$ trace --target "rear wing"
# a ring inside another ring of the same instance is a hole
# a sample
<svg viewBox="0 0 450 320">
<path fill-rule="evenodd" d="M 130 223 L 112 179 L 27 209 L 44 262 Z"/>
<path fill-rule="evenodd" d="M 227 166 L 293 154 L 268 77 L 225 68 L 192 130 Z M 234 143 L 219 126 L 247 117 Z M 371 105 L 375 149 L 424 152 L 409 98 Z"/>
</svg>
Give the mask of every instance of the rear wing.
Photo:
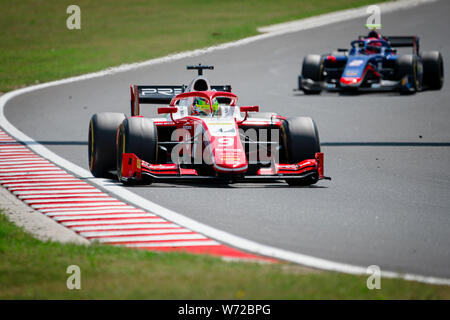
<svg viewBox="0 0 450 320">
<path fill-rule="evenodd" d="M 135 116 L 140 114 L 140 110 L 139 108 L 140 104 L 169 104 L 173 97 L 179 94 L 184 92 L 186 90 L 186 86 L 183 85 L 179 86 L 163 85 L 151 86 L 131 85 L 130 87 L 131 101 L 130 99 L 131 109 L 131 115 Z M 211 90 L 231 92 L 231 85 L 221 85 L 219 86 L 211 86 Z"/>
<path fill-rule="evenodd" d="M 415 54 L 419 54 L 419 37 L 415 36 L 388 36 L 390 37 L 386 37 L 386 39 L 392 47 L 412 47 L 412 49 Z"/>
<path fill-rule="evenodd" d="M 382 40 L 388 41 L 391 47 L 397 47 L 395 48 L 404 47 L 412 47 L 413 53 L 418 54 L 419 54 L 419 37 L 417 36 L 387 36 L 382 38 L 384 39 Z M 366 36 L 360 35 L 357 40 L 363 40 L 368 37 Z"/>
</svg>

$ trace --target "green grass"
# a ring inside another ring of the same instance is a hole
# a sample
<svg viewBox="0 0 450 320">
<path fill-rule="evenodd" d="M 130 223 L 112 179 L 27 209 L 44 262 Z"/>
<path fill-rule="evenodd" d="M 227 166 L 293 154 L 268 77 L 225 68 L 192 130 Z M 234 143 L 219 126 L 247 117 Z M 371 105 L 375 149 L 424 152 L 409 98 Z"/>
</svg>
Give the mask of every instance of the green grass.
<svg viewBox="0 0 450 320">
<path fill-rule="evenodd" d="M 98 245 L 84 246 L 51 242 L 43 242 L 34 238 L 9 221 L 4 215 L 0 214 L 0 299 L 248 299 L 450 299 L 450 287 L 429 285 L 401 280 L 381 279 L 381 290 L 367 290 L 366 285 L 366 278 L 330 272 L 315 271 L 289 264 L 263 264 L 239 262 L 226 262 L 216 258 L 204 256 L 197 256 L 181 253 L 161 253 Z M 68 290 L 66 286 L 67 277 L 66 268 L 73 263 L 81 268 L 81 290 Z"/>
<path fill-rule="evenodd" d="M 360 6 L 382 1 L 364 0 L 245 0 L 150 0 L 113 0 L 107 1 L 73 0 L 0 0 L 0 91 L 5 92 L 19 87 L 100 70 L 125 63 L 136 62 L 169 54 L 217 44 L 257 34 L 256 27 L 302 18 L 340 9 Z M 67 6 L 74 3 L 81 7 L 81 30 L 70 30 L 66 28 Z M 361 19 L 361 30 L 365 20 Z"/>
</svg>

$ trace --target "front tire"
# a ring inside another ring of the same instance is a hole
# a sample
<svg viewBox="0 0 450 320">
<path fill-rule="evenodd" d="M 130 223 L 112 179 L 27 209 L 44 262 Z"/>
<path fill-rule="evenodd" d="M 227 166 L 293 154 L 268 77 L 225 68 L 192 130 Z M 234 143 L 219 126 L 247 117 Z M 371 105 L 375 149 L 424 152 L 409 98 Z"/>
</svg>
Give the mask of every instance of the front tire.
<svg viewBox="0 0 450 320">
<path fill-rule="evenodd" d="M 116 159 L 115 144 L 117 129 L 125 117 L 125 115 L 121 113 L 111 113 L 99 113 L 92 116 L 89 126 L 88 149 L 88 158 L 90 170 L 94 177 L 106 177 L 109 171 L 114 169 L 116 165 Z"/>
<path fill-rule="evenodd" d="M 319 82 L 323 81 L 323 61 L 322 56 L 314 54 L 310 54 L 305 57 L 303 61 L 302 68 L 301 77 L 305 80 L 309 79 L 315 82 Z M 303 92 L 308 95 L 311 94 L 320 94 L 321 89 L 309 89 L 302 87 Z"/>
<path fill-rule="evenodd" d="M 317 126 L 312 118 L 308 117 L 296 117 L 286 120 L 284 123 L 283 128 L 285 135 L 285 146 L 287 153 L 288 163 L 297 163 L 309 159 L 315 159 L 315 154 L 321 150 L 320 145 L 320 141 Z M 316 183 L 318 180 L 318 175 L 314 175 L 308 178 L 300 180 L 286 180 L 287 184 L 295 186 L 300 185 L 310 185 Z"/>
<path fill-rule="evenodd" d="M 116 147 L 117 157 L 116 155 L 117 163 L 117 173 L 119 181 L 126 182 L 122 175 L 122 153 L 133 153 L 140 159 L 150 163 L 155 163 L 157 158 L 157 132 L 155 124 L 151 119 L 136 117 L 132 117 L 130 118 L 126 118 L 121 124 L 118 131 Z"/>
</svg>

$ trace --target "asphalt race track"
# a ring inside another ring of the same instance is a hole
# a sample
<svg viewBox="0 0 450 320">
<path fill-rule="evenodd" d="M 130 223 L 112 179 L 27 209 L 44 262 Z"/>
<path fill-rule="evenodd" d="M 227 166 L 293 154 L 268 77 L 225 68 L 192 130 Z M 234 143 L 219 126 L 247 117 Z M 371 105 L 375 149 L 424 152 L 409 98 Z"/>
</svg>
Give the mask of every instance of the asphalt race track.
<svg viewBox="0 0 450 320">
<path fill-rule="evenodd" d="M 333 180 L 320 182 L 312 188 L 291 188 L 284 184 L 189 185 L 183 184 L 156 184 L 149 186 L 127 187 L 132 191 L 170 209 L 214 227 L 257 242 L 308 255 L 361 266 L 378 265 L 383 269 L 439 277 L 450 277 L 450 78 L 449 1 L 439 1 L 410 9 L 382 14 L 383 33 L 387 35 L 420 35 L 421 50 L 439 50 L 443 54 L 447 81 L 441 91 L 428 91 L 408 96 L 391 93 L 376 93 L 351 96 L 329 93 L 308 97 L 293 91 L 303 57 L 309 53 L 325 53 L 339 47 L 348 47 L 351 40 L 366 32 L 363 18 L 271 38 L 193 58 L 189 58 L 98 78 L 48 88 L 25 94 L 11 100 L 6 107 L 6 116 L 17 128 L 55 152 L 78 165 L 87 168 L 87 137 L 89 120 L 92 114 L 104 111 L 129 112 L 129 84 L 186 84 L 195 74 L 184 69 L 187 64 L 202 63 L 215 65 L 216 71 L 206 71 L 207 76 L 214 84 L 231 84 L 242 105 L 259 104 L 263 112 L 273 111 L 286 116 L 312 116 L 318 124 L 325 158 L 325 171 Z"/>
</svg>

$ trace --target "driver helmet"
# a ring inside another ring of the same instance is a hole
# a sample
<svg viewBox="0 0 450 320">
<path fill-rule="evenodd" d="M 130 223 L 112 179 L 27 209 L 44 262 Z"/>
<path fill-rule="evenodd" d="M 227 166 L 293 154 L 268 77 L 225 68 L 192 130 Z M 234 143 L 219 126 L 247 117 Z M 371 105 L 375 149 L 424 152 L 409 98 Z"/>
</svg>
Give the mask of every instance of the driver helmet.
<svg viewBox="0 0 450 320">
<path fill-rule="evenodd" d="M 368 34 L 367 38 L 369 38 L 382 39 L 381 35 L 375 30 L 371 30 Z"/>
<path fill-rule="evenodd" d="M 194 100 L 192 107 L 192 114 L 195 115 L 209 115 L 211 112 L 211 108 L 209 104 L 207 103 L 207 99 L 198 97 L 195 97 Z M 216 114 L 219 108 L 218 102 L 217 99 L 213 99 L 212 111 L 214 115 L 215 114 Z"/>
<path fill-rule="evenodd" d="M 366 53 L 369 54 L 376 54 L 380 52 L 381 43 L 376 41 L 372 42 L 374 43 L 370 43 L 369 47 L 366 49 Z M 366 39 L 370 41 L 371 40 L 382 40 L 382 36 L 375 30 L 371 30 L 373 31 L 370 31 L 367 38 Z"/>
</svg>

